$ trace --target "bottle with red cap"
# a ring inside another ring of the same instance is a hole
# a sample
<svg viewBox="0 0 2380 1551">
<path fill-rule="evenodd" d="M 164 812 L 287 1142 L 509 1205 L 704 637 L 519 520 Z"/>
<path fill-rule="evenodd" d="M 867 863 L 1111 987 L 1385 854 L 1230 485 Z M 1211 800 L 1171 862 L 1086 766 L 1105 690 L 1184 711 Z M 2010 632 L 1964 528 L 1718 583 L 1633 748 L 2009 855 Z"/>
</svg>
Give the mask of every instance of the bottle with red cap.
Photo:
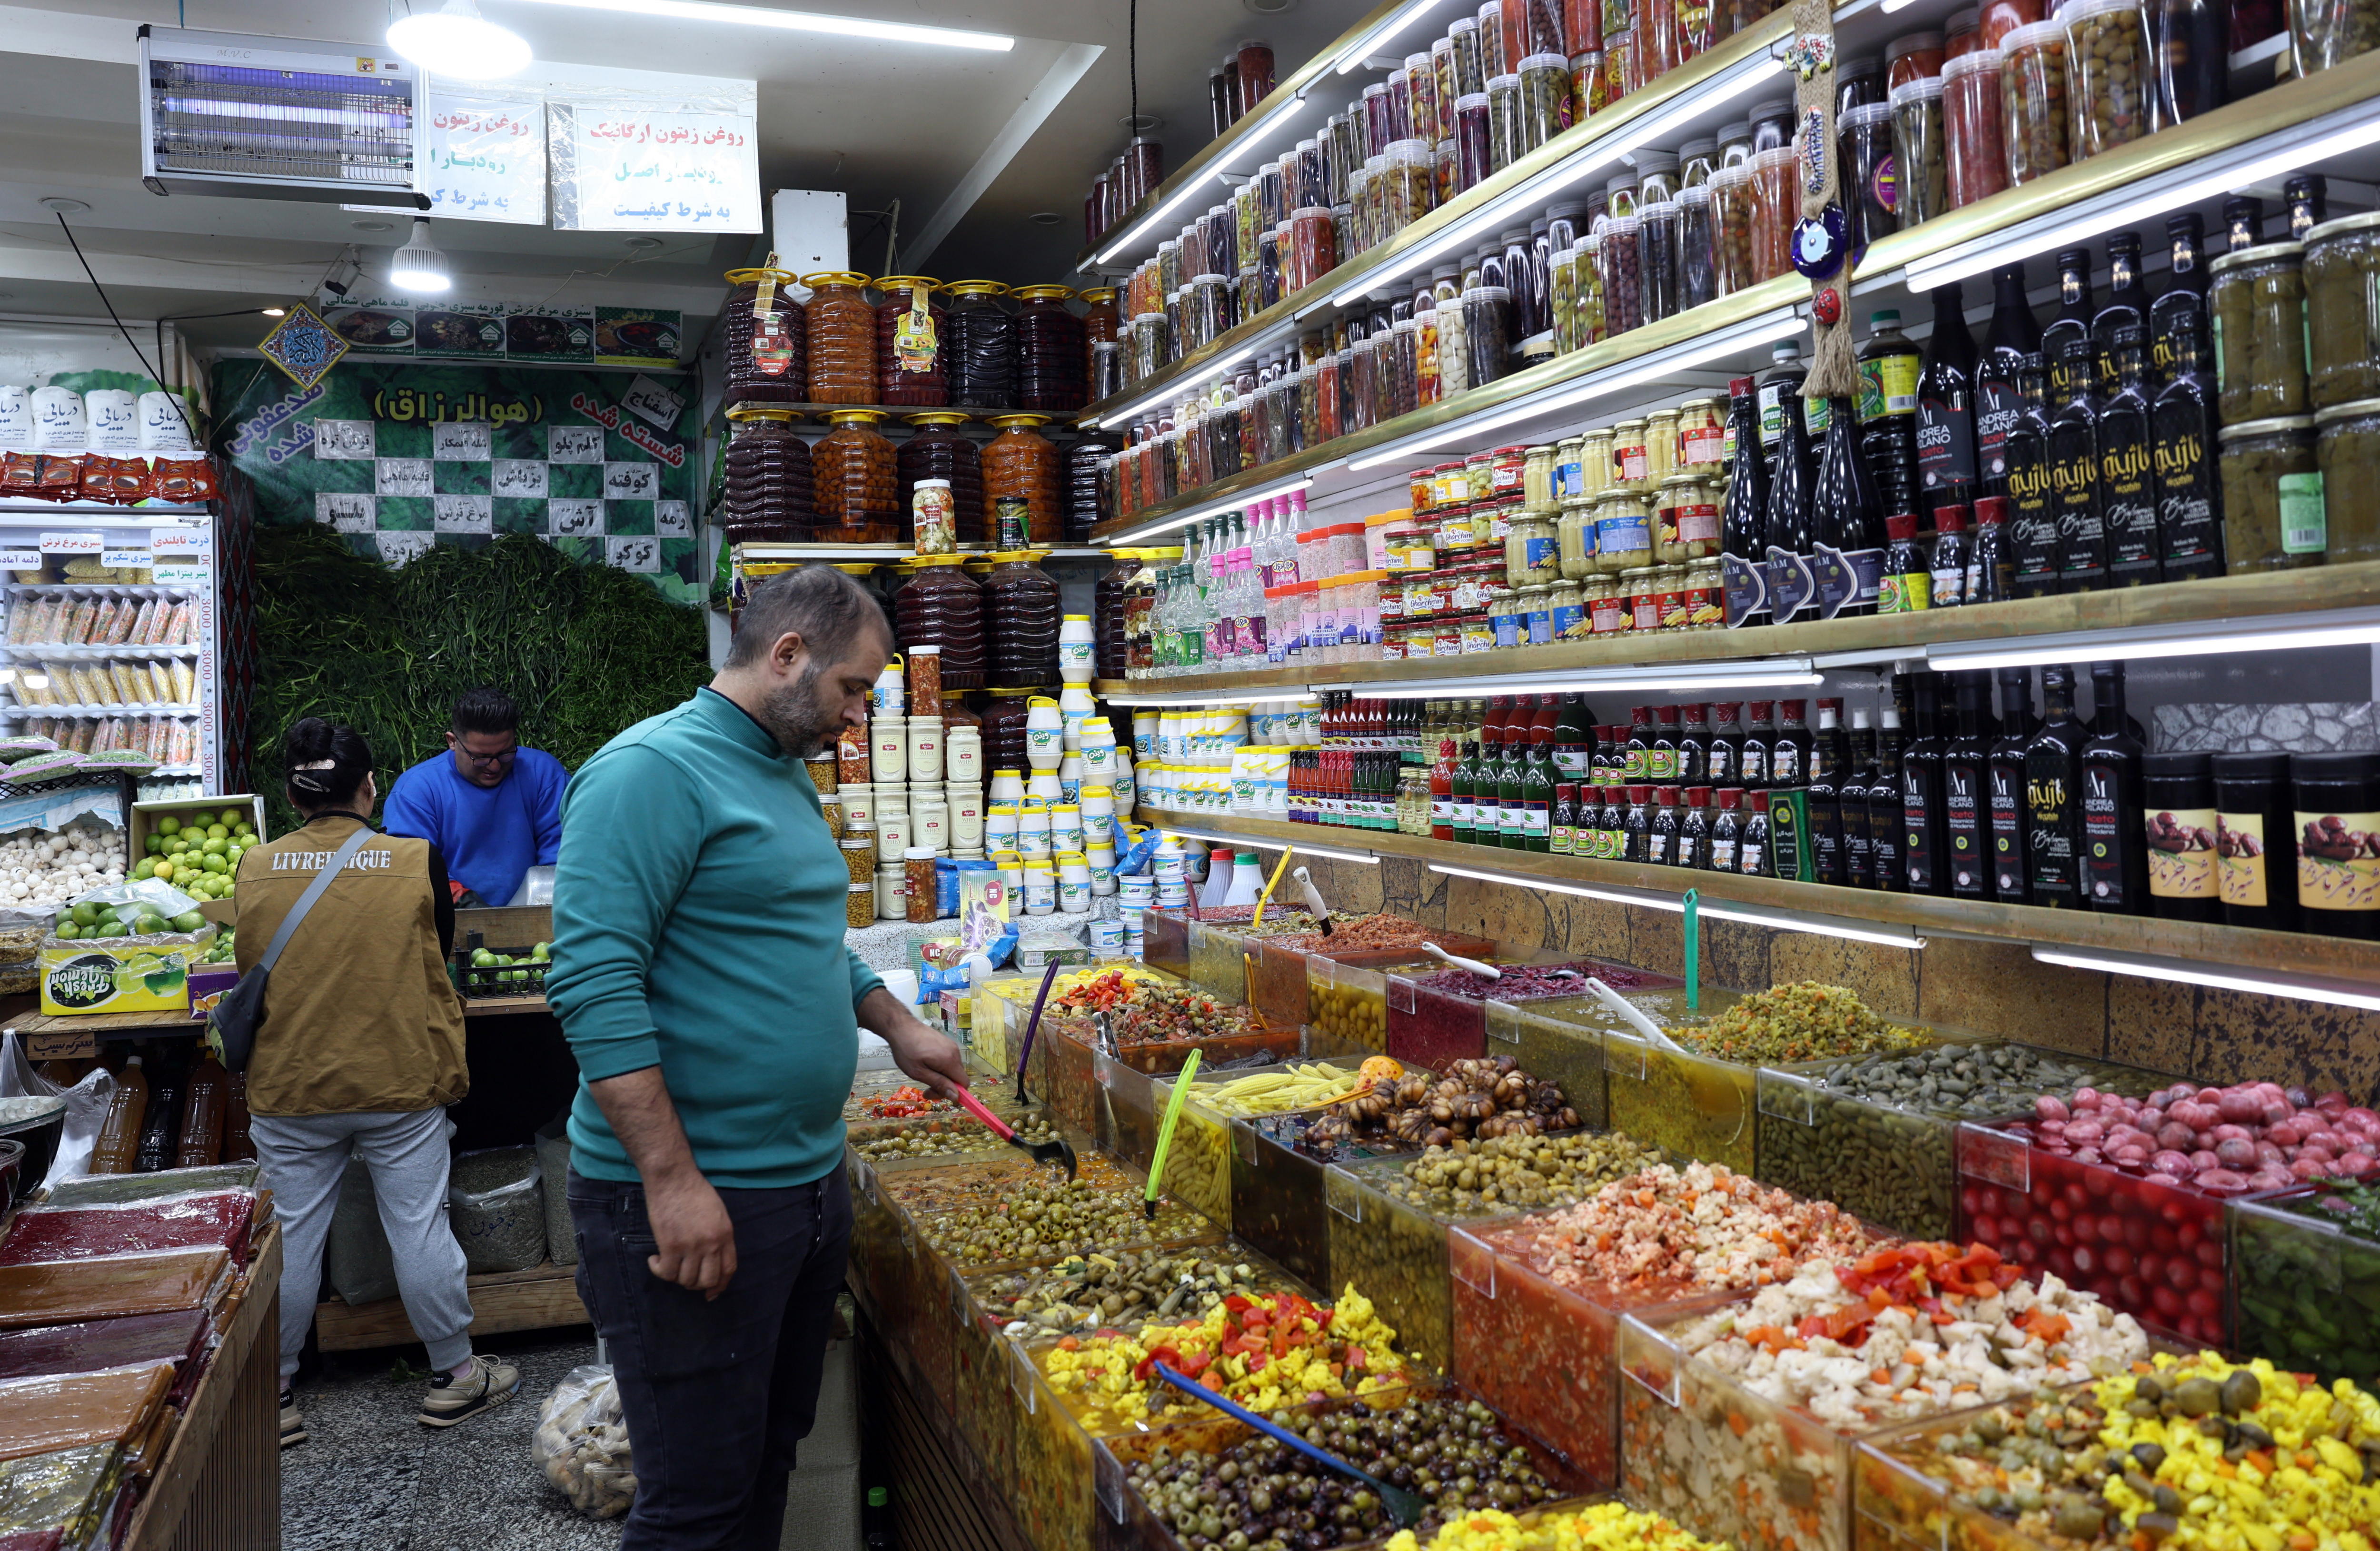
<svg viewBox="0 0 2380 1551">
<path fill-rule="evenodd" d="M 1711 866 L 1712 844 L 1712 788 L 1696 784 L 1684 789 L 1685 809 L 1681 820 L 1676 856 L 1677 866 L 1696 870 L 1707 870 Z"/>
<path fill-rule="evenodd" d="M 1710 822 L 1709 849 L 1706 864 L 1708 870 L 1730 874 L 1737 872 L 1743 830 L 1744 817 L 1742 808 L 1746 794 L 1740 787 L 1718 788 L 1715 793 L 1716 812 Z"/>
<path fill-rule="evenodd" d="M 1751 813 L 1743 822 L 1739 844 L 1737 871 L 1742 876 L 1767 876 L 1769 872 L 1769 845 L 1768 794 L 1766 790 L 1755 790 L 1748 793 Z"/>
<path fill-rule="evenodd" d="M 2004 496 L 1983 496 L 1973 503 L 1976 530 L 1967 562 L 1964 602 L 1985 603 L 2014 599 L 2014 559 L 2007 525 L 2012 503 Z"/>
</svg>

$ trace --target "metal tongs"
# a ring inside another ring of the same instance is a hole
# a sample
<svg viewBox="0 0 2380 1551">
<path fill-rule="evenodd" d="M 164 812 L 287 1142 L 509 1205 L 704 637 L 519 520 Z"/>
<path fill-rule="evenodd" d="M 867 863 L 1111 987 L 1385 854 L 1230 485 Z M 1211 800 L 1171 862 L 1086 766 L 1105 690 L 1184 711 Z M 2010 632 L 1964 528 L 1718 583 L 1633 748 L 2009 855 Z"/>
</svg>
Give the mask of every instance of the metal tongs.
<svg viewBox="0 0 2380 1551">
<path fill-rule="evenodd" d="M 1302 1437 L 1253 1413 L 1160 1362 L 1154 1364 L 1152 1372 L 1162 1380 L 1238 1421 L 1298 1451 L 1328 1468 L 1352 1477 L 1378 1494 L 1392 1522 L 1399 1528 L 1409 1528 L 1418 1522 L 1424 1510 L 1424 1500 L 1416 1494 L 1388 1484 L 1306 1441 Z"/>
<path fill-rule="evenodd" d="M 1006 1143 L 1026 1152 L 1037 1163 L 1062 1164 L 1070 1181 L 1076 1178 L 1078 1160 L 1074 1148 L 1062 1135 L 1055 1141 L 1031 1144 L 1019 1137 L 1015 1131 L 999 1119 L 969 1090 L 962 1087 L 955 1090 L 955 1096 L 960 1105 Z"/>
</svg>

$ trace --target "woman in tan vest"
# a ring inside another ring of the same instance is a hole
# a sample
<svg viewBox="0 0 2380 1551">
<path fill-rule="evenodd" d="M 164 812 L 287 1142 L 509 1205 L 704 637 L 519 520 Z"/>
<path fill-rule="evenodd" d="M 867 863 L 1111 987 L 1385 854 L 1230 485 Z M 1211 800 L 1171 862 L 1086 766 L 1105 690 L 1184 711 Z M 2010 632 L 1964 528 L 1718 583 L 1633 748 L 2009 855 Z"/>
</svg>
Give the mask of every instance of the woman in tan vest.
<svg viewBox="0 0 2380 1551">
<path fill-rule="evenodd" d="M 369 747 L 354 730 L 310 717 L 294 724 L 284 738 L 287 797 L 305 820 L 298 830 L 246 852 L 238 867 L 238 968 L 249 971 L 318 873 L 359 829 L 373 830 L 300 922 L 273 968 L 247 1074 L 252 1136 L 284 1233 L 281 1326 L 281 1428 L 284 1448 L 307 1438 L 291 1387 L 318 1296 L 323 1250 L 349 1156 L 367 1165 L 409 1320 L 428 1348 L 433 1375 L 419 1420 L 444 1428 L 507 1400 L 519 1387 L 516 1368 L 470 1353 L 466 1256 L 447 1225 L 449 1105 L 468 1092 L 461 1002 L 444 970 L 455 922 L 443 858 L 426 840 L 379 835 L 370 818 L 378 798 Z"/>
</svg>

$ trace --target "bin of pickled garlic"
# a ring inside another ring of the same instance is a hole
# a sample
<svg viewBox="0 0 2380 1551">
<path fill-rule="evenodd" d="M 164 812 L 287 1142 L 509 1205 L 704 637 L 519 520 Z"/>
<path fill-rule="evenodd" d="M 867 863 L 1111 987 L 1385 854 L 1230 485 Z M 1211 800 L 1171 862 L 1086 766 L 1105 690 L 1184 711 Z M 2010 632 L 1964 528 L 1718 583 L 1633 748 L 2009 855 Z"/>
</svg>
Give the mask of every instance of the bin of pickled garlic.
<svg viewBox="0 0 2380 1551">
<path fill-rule="evenodd" d="M 1620 1329 L 1622 1494 L 1658 1512 L 1692 1516 L 1698 1528 L 1745 1551 L 1852 1551 L 1852 1453 L 1856 1441 L 1879 1428 L 2119 1374 L 2152 1356 L 2151 1339 L 2137 1321 L 2052 1277 L 2034 1285 L 1986 1246 L 1932 1242 L 1901 1244 L 1846 1264 L 1819 1263 L 1724 1308 L 1641 1310 L 1622 1317 Z"/>
<path fill-rule="evenodd" d="M 1450 1224 L 1481 1222 L 1572 1205 L 1609 1182 L 1662 1160 L 1659 1154 L 1621 1134 L 1574 1132 L 1551 1134 L 1499 1136 L 1428 1148 L 1417 1157 L 1380 1159 L 1330 1167 L 1324 1180 L 1330 1234 L 1330 1261 L 1334 1276 L 1364 1286 L 1411 1356 L 1449 1373 L 1453 1366 L 1448 1242 Z"/>
<path fill-rule="evenodd" d="M 1133 1331 L 1148 1323 L 1187 1323 L 1201 1319 L 1229 1297 L 1283 1291 L 1314 1297 L 1313 1290 L 1246 1242 L 1226 1238 L 1219 1242 L 1108 1251 L 964 1276 L 965 1291 L 994 1327 L 1014 1339 Z"/>
<path fill-rule="evenodd" d="M 2044 1097 L 2029 1115 L 1993 1125 L 1966 1124 L 1960 1133 L 1961 1233 L 1996 1245 L 2031 1268 L 2046 1267 L 2185 1339 L 2211 1345 L 2229 1344 L 2229 1270 L 2223 1206 L 2240 1196 L 2320 1178 L 2370 1179 L 2379 1173 L 2380 1116 L 2335 1092 L 2317 1096 L 2271 1084 L 2241 1084 L 2221 1088 L 2182 1083 L 2137 1097 L 2084 1088 L 2070 1102 Z"/>
<path fill-rule="evenodd" d="M 1575 1548 L 1579 1551 L 1731 1551 L 1722 1543 L 1701 1539 L 1672 1520 L 1610 1500 L 1575 1500 L 1513 1513 L 1493 1509 L 1468 1512 L 1449 1522 L 1429 1539 L 1402 1531 L 1386 1542 L 1382 1551 L 1552 1551 L 1556 1548 Z"/>
<path fill-rule="evenodd" d="M 1923 1032 L 1881 1019 L 1846 988 L 1800 981 L 1737 997 L 1706 997 L 1702 1017 L 1685 1015 L 1682 992 L 1658 990 L 1622 993 L 1658 1024 L 1682 1050 L 1665 1050 L 1614 1017 L 1605 1046 L 1607 1095 L 1611 1125 L 1684 1157 L 1698 1157 L 1751 1174 L 1756 1166 L 1755 1068 L 1918 1048 L 1926 1042 Z"/>
<path fill-rule="evenodd" d="M 1918 1050 L 1759 1070 L 1755 1078 L 1757 1174 L 1765 1181 L 1805 1194 L 1824 1195 L 1871 1222 L 1918 1238 L 1947 1238 L 1956 1229 L 1957 1175 L 1954 1137 L 1960 1120 L 1986 1121 L 2029 1109 L 2042 1093 L 2069 1100 L 2083 1086 L 2143 1095 L 2172 1081 L 2165 1074 L 2010 1042 L 1967 1040 Z"/>
<path fill-rule="evenodd" d="M 1475 956 L 1500 973 L 1492 978 L 1450 966 L 1396 973 L 1394 978 L 1410 983 L 1401 991 L 1392 988 L 1387 1015 L 1388 1054 L 1438 1068 L 1459 1059 L 1486 1055 L 1486 1007 L 1489 1000 L 1510 1003 L 1590 995 L 1585 980 L 1597 977 L 1615 989 L 1682 988 L 1676 978 L 1599 963 L 1538 952 Z"/>
<path fill-rule="evenodd" d="M 1099 1445 L 1100 1505 L 1120 1532 L 1108 1544 L 1154 1551 L 1198 1545 L 1304 1545 L 1318 1530 L 1333 1545 L 1353 1538 L 1373 1545 L 1394 1527 L 1384 1503 L 1368 1487 L 1244 1424 L 1210 1414 L 1149 1432 L 1108 1436 Z M 1569 1475 L 1558 1460 L 1456 1386 L 1430 1382 L 1354 1400 L 1326 1401 L 1287 1415 L 1283 1423 L 1361 1472 L 1425 1498 L 1423 1516 L 1413 1530 L 1425 1538 L 1468 1513 L 1524 1510 L 1569 1496 Z"/>
<path fill-rule="evenodd" d="M 2313 1373 L 2326 1383 L 2344 1376 L 2368 1387 L 2380 1378 L 2380 1192 L 2365 1185 L 2326 1181 L 2233 1202 L 2228 1211 L 2235 1342 L 2240 1351 L 2271 1358 L 2294 1371 Z"/>
<path fill-rule="evenodd" d="M 1922 1421 L 1872 1435 L 1857 1447 L 1855 1498 L 1862 1525 L 1893 1545 L 2028 1547 L 2050 1551 L 2148 1546 L 2327 1548 L 2368 1545 L 2380 1509 L 2371 1482 L 2380 1455 L 2380 1399 L 2345 1380 L 2325 1389 L 2262 1358 L 2238 1364 L 2213 1352 L 2157 1355 L 2135 1371 L 2069 1389 L 2019 1397 L 1990 1408 Z"/>
<path fill-rule="evenodd" d="M 1802 1200 L 1719 1166 L 1657 1166 L 1606 1186 L 1578 1206 L 1498 1223 L 1452 1226 L 1449 1239 L 1454 1377 L 1556 1448 L 1599 1487 L 1616 1482 L 1618 1395 L 1613 1357 L 1618 1320 L 1629 1310 L 1738 1291 L 1789 1278 L 1806 1265 L 1855 1257 L 1896 1242 L 1828 1203 Z"/>
<path fill-rule="evenodd" d="M 1237 1119 L 1305 1109 L 1353 1090 L 1364 1076 L 1355 1066 L 1323 1062 L 1282 1063 L 1228 1072 L 1204 1072 L 1195 1079 L 1180 1110 L 1161 1181 L 1167 1192 L 1225 1228 L 1231 1227 L 1232 1209 L 1232 1121 Z M 1151 1078 L 1150 1104 L 1160 1121 L 1172 1100 L 1173 1077 Z"/>
</svg>

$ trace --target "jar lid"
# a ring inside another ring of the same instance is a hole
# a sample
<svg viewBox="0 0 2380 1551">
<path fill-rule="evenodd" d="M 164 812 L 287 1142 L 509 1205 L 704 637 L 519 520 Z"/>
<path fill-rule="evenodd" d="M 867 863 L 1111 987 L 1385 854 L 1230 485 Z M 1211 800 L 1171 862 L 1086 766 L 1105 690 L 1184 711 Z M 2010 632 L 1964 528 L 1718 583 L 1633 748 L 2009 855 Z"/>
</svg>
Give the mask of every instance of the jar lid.
<svg viewBox="0 0 2380 1551">
<path fill-rule="evenodd" d="M 1535 69 L 1556 69 L 1568 71 L 1568 60 L 1565 55 L 1556 53 L 1548 52 L 1529 55 L 1519 61 L 1518 68 L 1524 72 Z"/>
<path fill-rule="evenodd" d="M 2380 780 L 2380 751 L 2336 751 L 2317 753 L 2294 753 L 2289 756 L 2291 779 L 2299 782 L 2367 782 Z"/>
<path fill-rule="evenodd" d="M 2139 11 L 2142 7 L 2139 0 L 2068 0 L 2055 11 L 2052 18 L 2062 25 L 2119 10 Z"/>
<path fill-rule="evenodd" d="M 1038 284 L 1013 288 L 1010 294 L 1022 300 L 1066 300 L 1076 295 L 1073 289 L 1065 285 L 1053 284 Z"/>
<path fill-rule="evenodd" d="M 1755 153 L 1750 164 L 1755 171 L 1791 165 L 1797 154 L 1795 148 L 1789 144 L 1771 148 Z"/>
<path fill-rule="evenodd" d="M 905 849 L 903 854 L 905 860 L 930 860 L 935 858 L 938 854 L 934 847 L 910 847 Z"/>
<path fill-rule="evenodd" d="M 2054 42 L 2062 49 L 2066 40 L 2065 26 L 2058 18 L 2052 18 L 2015 28 L 2003 34 L 2001 47 L 2004 55 L 2012 55 L 2022 50 Z"/>
<path fill-rule="evenodd" d="M 2144 755 L 2142 767 L 2144 780 L 2203 780 L 2212 778 L 2212 755 L 2205 751 L 2177 751 Z"/>
<path fill-rule="evenodd" d="M 2289 775 L 2290 757 L 2287 752 L 2266 751 L 2217 751 L 2211 757 L 2215 779 L 2219 782 L 2277 781 Z"/>
<path fill-rule="evenodd" d="M 1712 198 L 1710 187 L 1706 184 L 1699 184 L 1680 189 L 1675 196 L 1675 204 L 1698 207 L 1707 204 Z"/>
<path fill-rule="evenodd" d="M 849 884 L 847 888 L 847 894 L 873 894 L 875 891 L 875 886 L 872 882 Z"/>
<path fill-rule="evenodd" d="M 1943 33 L 1932 30 L 1922 30 L 1893 39 L 1887 44 L 1886 58 L 1888 63 L 1914 52 L 1941 49 L 1944 45 Z"/>
<path fill-rule="evenodd" d="M 2303 241 L 2308 246 L 2355 231 L 2380 227 L 2380 210 L 2332 219 L 2315 225 L 2307 230 Z"/>
<path fill-rule="evenodd" d="M 1942 78 L 1946 80 L 1978 71 L 1997 71 L 2003 58 L 2003 50 L 1997 48 L 1980 47 L 1946 60 L 1942 68 Z"/>
<path fill-rule="evenodd" d="M 2227 444 L 2235 441 L 2253 437 L 2299 432 L 2313 430 L 2317 422 L 2314 416 L 2296 416 L 2263 418 L 2224 426 L 2218 430 L 2218 442 Z"/>
<path fill-rule="evenodd" d="M 923 290 L 929 293 L 941 288 L 941 282 L 932 278 L 910 275 L 881 276 L 873 283 L 876 289 L 887 292 L 897 290 Z"/>
<path fill-rule="evenodd" d="M 2341 419 L 2364 418 L 2380 414 L 2380 398 L 2370 398 L 2343 404 L 2318 410 L 2313 417 L 2317 425 L 2326 427 Z"/>
<path fill-rule="evenodd" d="M 725 410 L 725 418 L 735 422 L 754 421 L 789 423 L 799 419 L 800 416 L 795 412 L 783 406 L 747 403 L 735 406 Z"/>
<path fill-rule="evenodd" d="M 871 426 L 889 418 L 885 410 L 872 408 L 851 408 L 832 411 L 823 417 L 835 426 L 851 425 Z"/>
<path fill-rule="evenodd" d="M 2282 241 L 2264 244 L 2226 253 L 2216 258 L 2209 266 L 2210 276 L 2219 275 L 2231 269 L 2252 264 L 2301 259 L 2304 251 L 2303 244 L 2294 241 Z"/>
<path fill-rule="evenodd" d="M 858 839 L 846 838 L 838 842 L 840 848 L 846 850 L 857 850 L 863 848 L 873 849 L 877 842 L 872 839 L 866 838 Z M 851 826 L 852 832 L 856 834 L 859 830 L 873 829 L 870 825 L 856 823 Z"/>
<path fill-rule="evenodd" d="M 1889 94 L 1889 104 L 1895 108 L 1911 102 L 1921 102 L 1937 99 L 1944 93 L 1945 82 L 1940 75 L 1919 78 L 1906 81 L 1892 90 Z"/>
<path fill-rule="evenodd" d="M 827 271 L 815 273 L 803 277 L 800 284 L 813 290 L 828 286 L 863 288 L 869 283 L 868 277 L 857 273 Z"/>
<path fill-rule="evenodd" d="M 1521 78 L 1516 74 L 1505 74 L 1489 78 L 1486 82 L 1489 94 L 1507 90 L 1517 91 Z"/>
<path fill-rule="evenodd" d="M 791 272 L 767 267 L 731 269 L 722 277 L 729 283 L 735 285 L 757 284 L 764 280 L 771 280 L 780 286 L 789 286 L 798 283 L 798 277 Z"/>
<path fill-rule="evenodd" d="M 988 423 L 998 428 L 1032 428 L 1050 423 L 1053 417 L 1040 414 L 1014 413 L 988 417 Z"/>
</svg>

